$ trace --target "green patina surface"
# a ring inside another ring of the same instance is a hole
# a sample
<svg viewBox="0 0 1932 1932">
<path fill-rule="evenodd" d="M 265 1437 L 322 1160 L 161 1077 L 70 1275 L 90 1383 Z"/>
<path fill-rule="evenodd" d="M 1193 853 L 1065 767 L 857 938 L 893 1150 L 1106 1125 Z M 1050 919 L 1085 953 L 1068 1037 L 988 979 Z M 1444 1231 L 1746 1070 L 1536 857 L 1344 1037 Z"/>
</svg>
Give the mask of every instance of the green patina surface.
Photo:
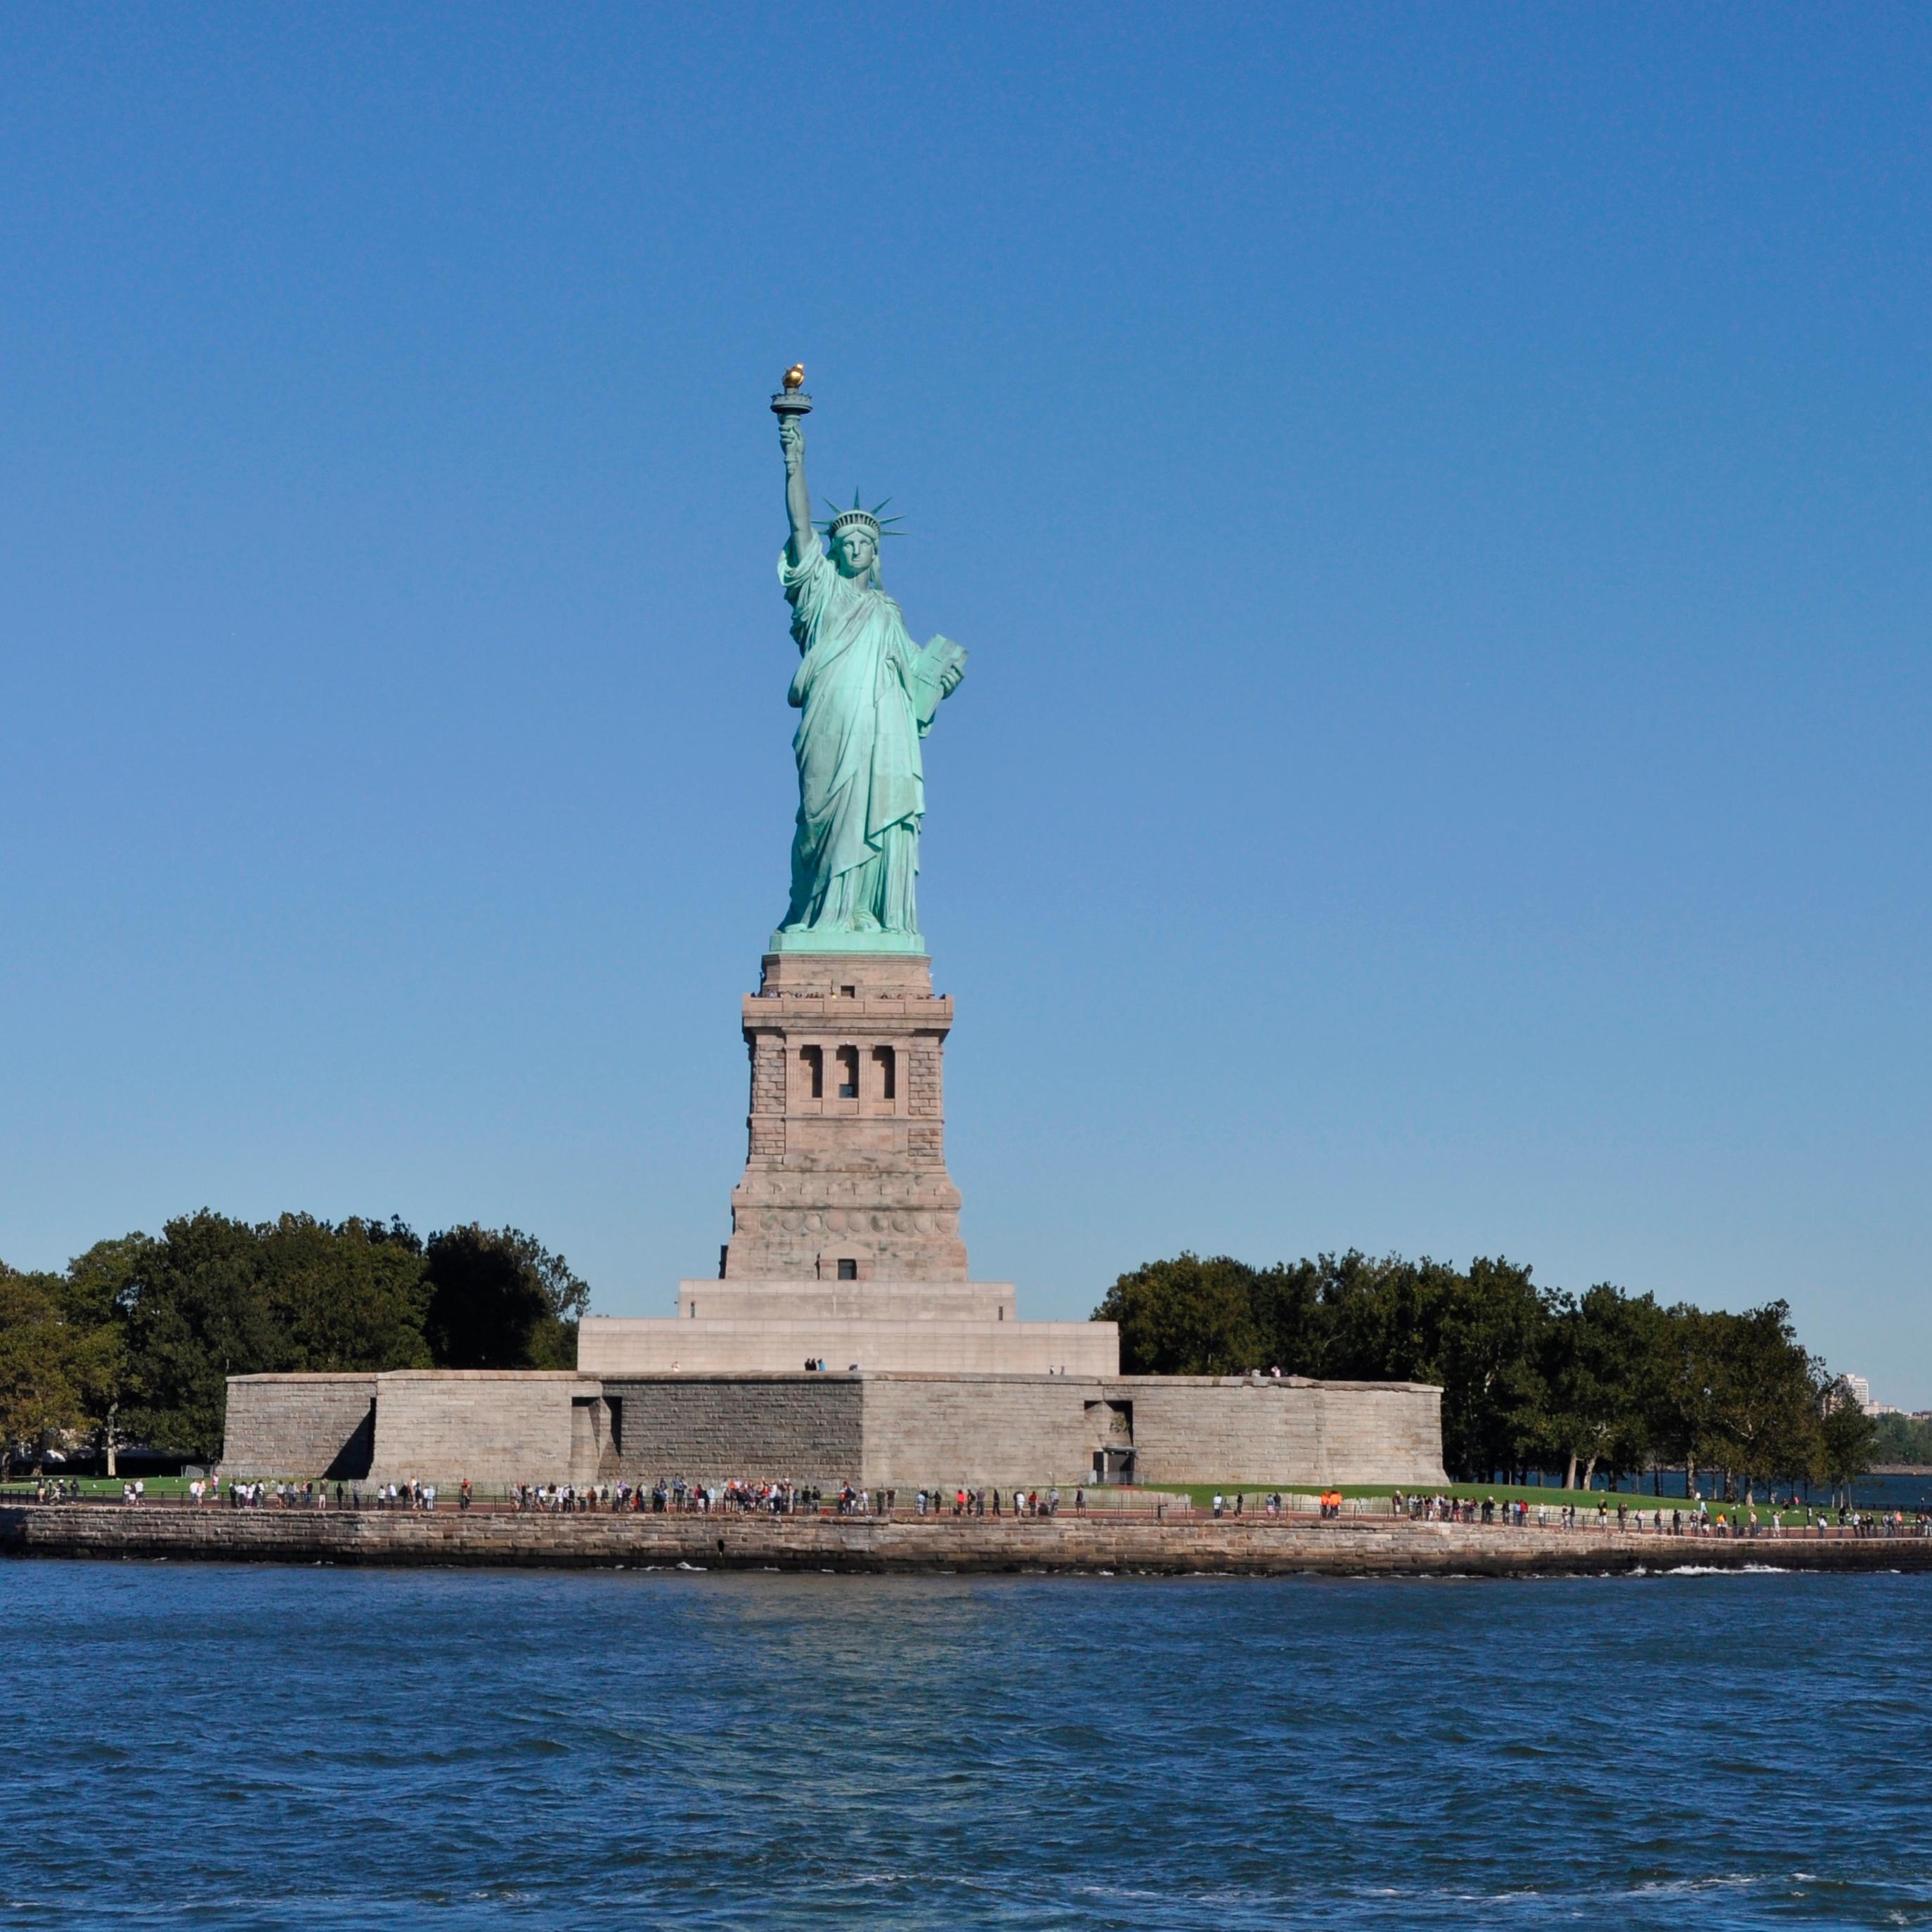
<svg viewBox="0 0 1932 1932">
<path fill-rule="evenodd" d="M 858 504 L 832 512 L 821 547 L 805 474 L 802 415 L 788 412 L 780 418 L 790 535 L 778 568 L 801 659 L 788 696 L 802 715 L 794 740 L 800 790 L 788 914 L 770 945 L 776 952 L 924 953 L 916 904 L 920 832 L 926 805 L 920 742 L 964 674 L 966 652 L 956 644 L 936 636 L 923 649 L 913 644 L 897 604 L 883 591 L 878 554 L 889 521 Z"/>
</svg>

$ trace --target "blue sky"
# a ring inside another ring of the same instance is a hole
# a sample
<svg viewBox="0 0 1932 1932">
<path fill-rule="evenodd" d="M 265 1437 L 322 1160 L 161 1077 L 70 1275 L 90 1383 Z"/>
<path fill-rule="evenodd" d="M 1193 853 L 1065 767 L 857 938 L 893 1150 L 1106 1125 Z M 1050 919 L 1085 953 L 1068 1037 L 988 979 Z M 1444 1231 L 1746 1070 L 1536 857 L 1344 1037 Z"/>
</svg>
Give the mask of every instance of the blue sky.
<svg viewBox="0 0 1932 1932">
<path fill-rule="evenodd" d="M 910 532 L 887 561 L 910 628 L 966 643 L 973 667 L 929 742 L 922 921 L 959 1016 L 948 1057 L 950 1148 L 976 1274 L 1020 1282 L 1023 1313 L 1082 1316 L 1120 1270 L 1186 1246 L 1266 1261 L 1328 1249 L 1512 1256 L 1574 1288 L 1601 1280 L 1733 1307 L 1786 1296 L 1811 1345 L 1908 1406 L 1932 1403 L 1928 1191 L 1928 511 L 1932 511 L 1932 22 L 1916 10 L 894 8 L 12 9 L 0 38 L 0 638 L 7 748 L 0 764 L 0 1256 L 33 1267 L 194 1207 L 519 1223 L 568 1254 L 606 1312 L 668 1312 L 676 1278 L 713 1267 L 743 1148 L 746 1073 L 735 1011 L 784 898 L 793 652 L 772 566 L 784 530 L 770 390 L 794 357 L 810 368 L 814 486 L 893 496 Z"/>
</svg>

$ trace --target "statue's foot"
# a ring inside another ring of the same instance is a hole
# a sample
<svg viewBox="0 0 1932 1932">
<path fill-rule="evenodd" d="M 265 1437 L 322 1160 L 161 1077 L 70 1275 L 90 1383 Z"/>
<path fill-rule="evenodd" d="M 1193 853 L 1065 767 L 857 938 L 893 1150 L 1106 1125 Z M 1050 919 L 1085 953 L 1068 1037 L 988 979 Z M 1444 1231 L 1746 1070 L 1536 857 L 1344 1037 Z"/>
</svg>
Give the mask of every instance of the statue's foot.
<svg viewBox="0 0 1932 1932">
<path fill-rule="evenodd" d="M 868 912 L 862 911 L 854 914 L 850 920 L 849 929 L 856 933 L 876 933 L 883 930 L 878 919 Z"/>
</svg>

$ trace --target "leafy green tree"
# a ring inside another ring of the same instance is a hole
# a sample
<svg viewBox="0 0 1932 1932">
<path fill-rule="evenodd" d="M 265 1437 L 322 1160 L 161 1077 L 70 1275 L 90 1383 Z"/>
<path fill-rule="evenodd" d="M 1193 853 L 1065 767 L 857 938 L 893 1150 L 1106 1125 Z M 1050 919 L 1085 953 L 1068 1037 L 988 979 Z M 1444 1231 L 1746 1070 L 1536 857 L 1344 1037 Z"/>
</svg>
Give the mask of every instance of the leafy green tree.
<svg viewBox="0 0 1932 1932">
<path fill-rule="evenodd" d="M 130 1435 L 154 1446 L 200 1458 L 213 1458 L 220 1450 L 228 1375 L 285 1372 L 290 1365 L 290 1340 L 266 1290 L 261 1268 L 262 1235 L 254 1226 L 204 1210 L 170 1221 L 145 1255 L 129 1295 L 128 1322 L 131 1402 L 127 1419 Z"/>
<path fill-rule="evenodd" d="M 1190 1252 L 1172 1260 L 1156 1262 L 1119 1277 L 1105 1297 L 1094 1318 L 1115 1321 L 1120 1327 L 1123 1368 L 1128 1373 L 1214 1375 L 1244 1372 L 1262 1363 L 1268 1345 L 1255 1317 L 1252 1300 L 1253 1270 L 1226 1256 L 1204 1261 Z"/>
<path fill-rule="evenodd" d="M 1416 1262 L 1352 1252 L 1260 1270 L 1226 1256 L 1205 1260 L 1190 1252 L 1120 1276 L 1094 1314 L 1120 1325 L 1123 1366 L 1130 1374 L 1226 1373 L 1267 1364 L 1318 1378 L 1415 1381 L 1440 1385 L 1444 1462 L 1459 1475 L 1479 1480 L 1556 1462 L 1570 1486 L 1606 1466 L 1617 1476 L 1666 1460 L 1685 1467 L 1694 1488 L 1700 1464 L 1714 1462 L 1753 1484 L 1810 1468 L 1821 1456 L 1820 1428 L 1837 1430 L 1836 1468 L 1869 1453 L 1869 1442 L 1840 1408 L 1821 1407 L 1816 1366 L 1798 1345 L 1784 1303 L 1736 1315 L 1659 1304 L 1603 1282 L 1577 1298 L 1538 1288 L 1529 1269 L 1501 1258 L 1477 1258 L 1465 1271 L 1425 1258 Z"/>
<path fill-rule="evenodd" d="M 1248 1350 L 1248 1365 L 1280 1367 L 1285 1374 L 1313 1376 L 1323 1372 L 1331 1323 L 1323 1298 L 1328 1257 L 1317 1263 L 1306 1261 L 1258 1271 L 1238 1263 L 1227 1264 L 1246 1276 L 1246 1300 L 1255 1332 Z M 1242 1354 L 1244 1338 L 1237 1333 L 1224 1352 L 1232 1357 Z"/>
<path fill-rule="evenodd" d="M 1870 1446 L 1870 1466 L 1880 1467 L 1888 1464 L 1915 1468 L 1932 1466 L 1932 1423 L 1916 1417 L 1894 1414 L 1870 1418 L 1874 1429 Z"/>
<path fill-rule="evenodd" d="M 1721 1318 L 1686 1304 L 1662 1310 L 1655 1327 L 1648 1385 L 1650 1433 L 1655 1450 L 1664 1460 L 1686 1470 L 1688 1494 L 1697 1493 L 1699 1468 L 1717 1453 Z"/>
<path fill-rule="evenodd" d="M 96 1244 L 69 1263 L 60 1294 L 68 1318 L 80 1334 L 76 1358 L 76 1382 L 88 1426 L 96 1436 L 108 1475 L 117 1474 L 117 1457 L 122 1440 L 121 1414 L 130 1397 L 132 1364 L 128 1343 L 128 1313 L 152 1241 L 137 1232 Z"/>
<path fill-rule="evenodd" d="M 1718 1315 L 1713 1436 L 1718 1454 L 1745 1480 L 1744 1501 L 1751 1501 L 1754 1482 L 1806 1472 L 1817 1462 L 1819 1420 L 1816 1366 L 1796 1341 L 1786 1303 L 1779 1300 L 1742 1314 Z"/>
<path fill-rule="evenodd" d="M 578 1321 L 588 1305 L 589 1289 L 561 1256 L 548 1251 L 535 1238 L 512 1228 L 493 1232 L 472 1224 L 434 1234 L 424 1256 L 429 1294 L 425 1322 L 427 1339 L 435 1366 L 454 1369 L 574 1368 Z"/>
<path fill-rule="evenodd" d="M 132 1250 L 121 1301 L 124 1308 L 128 1431 L 155 1446 L 200 1457 L 220 1453 L 228 1376 L 256 1373 L 392 1370 L 430 1366 L 432 1358 L 424 1330 L 430 1294 L 422 1242 L 400 1222 L 352 1217 L 338 1225 L 298 1214 L 253 1226 L 206 1210 L 169 1222 L 160 1238 Z"/>
<path fill-rule="evenodd" d="M 1631 1298 L 1610 1284 L 1598 1284 L 1579 1299 L 1563 1296 L 1555 1298 L 1544 1337 L 1545 1383 L 1548 1393 L 1544 1434 L 1545 1445 L 1566 1462 L 1565 1489 L 1581 1487 L 1589 1488 L 1599 1462 L 1607 1462 L 1614 1476 L 1641 1466 L 1648 1445 L 1650 1404 L 1647 1400 L 1656 1327 L 1654 1304 L 1649 1298 Z"/>
<path fill-rule="evenodd" d="M 290 1372 L 375 1370 L 430 1366 L 433 1360 L 424 1330 L 431 1293 L 421 1240 L 398 1219 L 388 1223 L 352 1217 L 334 1226 L 306 1214 L 287 1214 L 258 1230 L 262 1288 L 286 1341 L 282 1358 Z"/>
<path fill-rule="evenodd" d="M 9 1473 L 16 1458 L 35 1459 L 51 1442 L 80 1427 L 83 1414 L 75 1358 L 75 1334 L 62 1310 L 58 1276 L 17 1272 L 0 1264 L 0 1476 Z"/>
<path fill-rule="evenodd" d="M 1455 1268 L 1425 1258 L 1414 1263 L 1394 1256 L 1376 1260 L 1352 1250 L 1339 1258 L 1324 1254 L 1315 1265 L 1319 1285 L 1322 1346 L 1306 1372 L 1340 1378 L 1390 1379 L 1434 1383 L 1442 1381 L 1442 1352 L 1445 1314 L 1454 1304 L 1464 1279 Z"/>
<path fill-rule="evenodd" d="M 1862 1406 L 1841 1377 L 1826 1381 L 1819 1394 L 1816 1406 L 1817 1470 L 1832 1486 L 1834 1496 L 1846 1495 L 1852 1484 L 1871 1466 L 1879 1431 L 1878 1421 L 1864 1413 Z"/>
<path fill-rule="evenodd" d="M 1342 1378 L 1412 1379 L 1442 1384 L 1444 1455 L 1450 1466 L 1475 1475 L 1520 1466 L 1537 1438 L 1545 1396 L 1537 1347 L 1549 1313 L 1528 1270 L 1502 1260 L 1478 1259 L 1466 1274 L 1432 1261 L 1373 1260 L 1353 1252 L 1260 1272 L 1232 1258 L 1182 1255 L 1120 1276 L 1095 1313 L 1120 1324 L 1123 1366 L 1129 1373 L 1231 1373 L 1268 1364 L 1294 1372 Z"/>
<path fill-rule="evenodd" d="M 435 1365 L 570 1367 L 588 1289 L 563 1259 L 520 1230 L 454 1229 L 424 1244 L 400 1220 L 352 1217 L 336 1224 L 296 1213 L 255 1226 L 206 1210 L 170 1221 L 158 1239 L 136 1234 L 98 1244 L 71 1262 L 64 1276 L 26 1276 L 0 1270 L 0 1429 L 16 1446 L 86 1430 L 96 1434 L 112 1473 L 118 1448 L 129 1439 L 197 1458 L 220 1453 L 229 1376 L 268 1372 L 384 1370 Z"/>
<path fill-rule="evenodd" d="M 1498 1469 L 1515 1470 L 1526 1466 L 1542 1432 L 1548 1393 L 1538 1366 L 1541 1334 L 1550 1318 L 1544 1298 L 1532 1282 L 1530 1269 L 1501 1258 L 1477 1258 L 1465 1276 L 1451 1276 L 1438 1318 L 1440 1337 L 1436 1352 L 1444 1387 L 1443 1430 L 1445 1463 L 1472 1480 L 1484 1480 Z"/>
</svg>

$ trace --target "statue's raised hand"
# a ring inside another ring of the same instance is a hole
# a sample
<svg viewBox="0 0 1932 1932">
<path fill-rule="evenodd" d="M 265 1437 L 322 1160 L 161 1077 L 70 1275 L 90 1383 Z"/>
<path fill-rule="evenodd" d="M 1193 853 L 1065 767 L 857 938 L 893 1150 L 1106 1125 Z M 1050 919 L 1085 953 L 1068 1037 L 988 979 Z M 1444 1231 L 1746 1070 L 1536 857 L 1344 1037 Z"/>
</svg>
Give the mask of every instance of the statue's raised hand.
<svg viewBox="0 0 1932 1932">
<path fill-rule="evenodd" d="M 780 428 L 781 446 L 788 474 L 794 471 L 802 464 L 804 449 L 804 435 L 802 422 L 796 416 L 781 418 Z"/>
</svg>

